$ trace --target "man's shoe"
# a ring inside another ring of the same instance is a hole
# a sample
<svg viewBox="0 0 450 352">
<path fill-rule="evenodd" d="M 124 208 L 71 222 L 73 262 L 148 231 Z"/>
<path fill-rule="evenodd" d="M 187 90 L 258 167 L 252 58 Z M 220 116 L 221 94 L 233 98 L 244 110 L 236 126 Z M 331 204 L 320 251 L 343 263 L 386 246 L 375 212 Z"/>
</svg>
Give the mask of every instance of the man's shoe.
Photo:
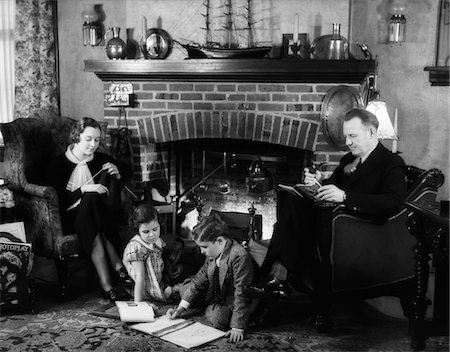
<svg viewBox="0 0 450 352">
<path fill-rule="evenodd" d="M 315 314 L 313 317 L 313 325 L 317 332 L 320 333 L 329 333 L 333 330 L 334 326 L 334 324 L 330 316 L 328 315 L 319 314 Z"/>
<path fill-rule="evenodd" d="M 272 278 L 271 280 L 252 286 L 244 286 L 243 293 L 249 296 L 256 297 L 275 296 L 282 297 L 286 297 L 291 296 L 292 290 L 287 282 Z"/>
<path fill-rule="evenodd" d="M 130 276 L 129 275 L 125 268 L 122 267 L 116 271 L 118 282 L 119 285 L 126 286 L 130 286 L 134 284 L 134 282 Z"/>
</svg>

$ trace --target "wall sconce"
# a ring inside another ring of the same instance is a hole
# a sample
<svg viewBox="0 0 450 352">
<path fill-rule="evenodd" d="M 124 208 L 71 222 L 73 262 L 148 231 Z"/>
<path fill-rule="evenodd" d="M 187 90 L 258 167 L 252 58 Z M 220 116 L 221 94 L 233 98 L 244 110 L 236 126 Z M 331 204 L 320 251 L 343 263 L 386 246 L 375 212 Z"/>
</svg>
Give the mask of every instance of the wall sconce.
<svg viewBox="0 0 450 352">
<path fill-rule="evenodd" d="M 404 12 L 404 8 L 400 7 L 392 9 L 394 13 L 390 18 L 388 26 L 388 43 L 400 43 L 405 41 L 406 19 Z"/>
<path fill-rule="evenodd" d="M 84 22 L 82 27 L 83 37 L 83 46 L 98 46 L 102 40 L 103 36 L 103 32 L 101 22 L 101 17 L 100 13 L 96 10 L 96 5 L 89 5 L 81 12 L 81 17 Z"/>
</svg>

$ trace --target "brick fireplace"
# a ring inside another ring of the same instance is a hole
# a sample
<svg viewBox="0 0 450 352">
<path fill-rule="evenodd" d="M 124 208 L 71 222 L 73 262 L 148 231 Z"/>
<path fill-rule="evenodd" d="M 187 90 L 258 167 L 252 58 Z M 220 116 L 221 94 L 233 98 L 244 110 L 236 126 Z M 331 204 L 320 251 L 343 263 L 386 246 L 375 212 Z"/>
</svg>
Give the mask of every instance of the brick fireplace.
<svg viewBox="0 0 450 352">
<path fill-rule="evenodd" d="M 303 161 L 326 162 L 326 172 L 332 172 L 343 153 L 328 144 L 321 128 L 321 107 L 323 98 L 329 89 L 340 84 L 349 85 L 361 90 L 374 66 L 371 60 L 347 62 L 322 62 L 278 60 L 191 60 L 184 62 L 118 60 L 120 61 L 85 61 L 86 70 L 95 72 L 104 82 L 104 91 L 108 91 L 111 82 L 122 81 L 131 82 L 134 90 L 134 105 L 121 110 L 105 106 L 104 115 L 109 129 L 118 128 L 119 114 L 124 114 L 130 127 L 134 157 L 134 181 L 137 186 L 147 181 L 165 177 L 170 179 L 171 194 L 180 193 L 180 169 L 176 167 L 179 157 L 188 145 L 186 141 L 204 141 L 206 146 L 204 152 L 223 143 L 229 146 L 238 141 L 257 145 L 254 155 L 261 155 L 277 159 L 287 153 L 286 150 L 300 151 L 299 157 Z M 273 209 L 265 216 L 273 222 L 275 191 L 262 196 L 245 200 L 242 206 L 245 212 L 251 200 L 259 211 L 269 206 Z M 296 169 L 292 177 L 282 181 L 297 182 L 301 171 Z M 246 154 L 247 147 L 241 143 L 237 153 Z M 228 203 L 234 203 L 231 208 L 236 209 L 236 197 L 231 197 Z M 268 152 L 280 147 L 275 156 Z M 195 168 L 193 161 L 188 158 L 188 162 Z"/>
</svg>

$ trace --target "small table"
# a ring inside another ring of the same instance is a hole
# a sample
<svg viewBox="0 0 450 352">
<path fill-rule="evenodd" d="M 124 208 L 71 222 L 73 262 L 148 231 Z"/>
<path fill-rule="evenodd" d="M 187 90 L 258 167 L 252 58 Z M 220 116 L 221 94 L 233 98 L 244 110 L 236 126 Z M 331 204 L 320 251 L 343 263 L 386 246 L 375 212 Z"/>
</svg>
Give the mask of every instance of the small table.
<svg viewBox="0 0 450 352">
<path fill-rule="evenodd" d="M 421 350 L 425 348 L 425 341 L 430 335 L 430 329 L 439 329 L 441 334 L 448 334 L 448 239 L 449 225 L 448 202 L 444 202 L 430 201 L 426 199 L 420 199 L 416 201 L 409 201 L 405 202 L 406 208 L 412 211 L 408 216 L 407 225 L 409 232 L 417 239 L 417 243 L 413 248 L 414 256 L 416 261 L 415 270 L 415 290 L 412 301 L 412 311 L 409 320 L 409 332 L 412 339 L 411 345 L 414 350 Z M 427 304 L 426 294 L 428 283 L 430 266 L 429 261 L 431 258 L 430 254 L 434 254 L 436 262 L 436 292 L 440 288 L 441 300 L 435 294 L 435 315 L 433 320 L 434 326 L 425 320 Z"/>
</svg>

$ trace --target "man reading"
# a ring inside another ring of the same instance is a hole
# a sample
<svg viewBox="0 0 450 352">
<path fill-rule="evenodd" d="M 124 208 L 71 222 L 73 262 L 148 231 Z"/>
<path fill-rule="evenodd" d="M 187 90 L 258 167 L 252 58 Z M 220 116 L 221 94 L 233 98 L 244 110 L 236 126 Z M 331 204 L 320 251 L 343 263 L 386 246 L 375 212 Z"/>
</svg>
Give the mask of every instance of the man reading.
<svg viewBox="0 0 450 352">
<path fill-rule="evenodd" d="M 330 253 L 331 247 L 332 213 L 333 207 L 322 207 L 315 205 L 311 199 L 297 197 L 287 193 L 280 205 L 278 218 L 267 254 L 261 267 L 261 277 L 266 279 L 257 285 L 246 287 L 245 292 L 251 295 L 261 295 L 274 294 L 278 296 L 287 296 L 290 292 L 289 284 L 300 289 L 306 275 L 311 278 L 313 288 L 313 302 L 315 310 L 315 319 L 314 324 L 317 329 L 324 331 L 332 327 L 332 322 L 328 314 L 331 304 L 330 296 L 331 291 L 330 282 L 331 272 Z M 406 194 L 405 164 L 401 157 L 385 148 L 377 139 L 378 120 L 372 113 L 362 109 L 352 109 L 345 116 L 343 126 L 345 140 L 350 152 L 344 156 L 330 178 L 323 181 L 321 171 L 312 172 L 306 167 L 304 171 L 304 183 L 309 184 L 319 181 L 324 185 L 319 188 L 317 196 L 320 200 L 344 205 L 347 211 L 357 216 L 380 221 L 386 220 L 402 208 Z"/>
</svg>

